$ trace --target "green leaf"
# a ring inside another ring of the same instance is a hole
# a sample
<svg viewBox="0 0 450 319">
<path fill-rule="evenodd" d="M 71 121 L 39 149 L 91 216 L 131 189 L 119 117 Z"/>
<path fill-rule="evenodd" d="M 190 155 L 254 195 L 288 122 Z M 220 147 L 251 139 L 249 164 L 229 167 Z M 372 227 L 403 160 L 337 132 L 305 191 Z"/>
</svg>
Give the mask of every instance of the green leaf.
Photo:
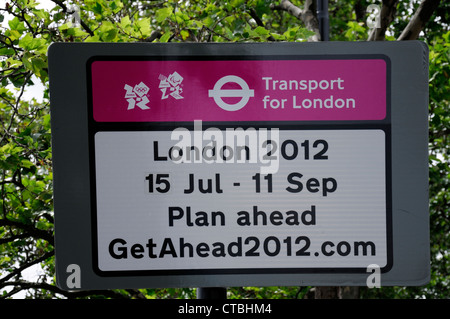
<svg viewBox="0 0 450 319">
<path fill-rule="evenodd" d="M 227 37 L 231 39 L 232 37 L 233 39 L 233 32 L 227 27 L 225 27 L 224 30 Z"/>
<path fill-rule="evenodd" d="M 9 39 L 13 42 L 21 37 L 21 33 L 19 31 L 15 30 L 7 30 L 6 35 L 8 36 L 8 40 Z"/>
<path fill-rule="evenodd" d="M 215 22 L 210 16 L 207 16 L 204 20 L 203 18 L 203 23 L 206 27 L 211 28 L 214 26 Z"/>
<path fill-rule="evenodd" d="M 200 29 L 204 26 L 202 22 L 197 20 L 191 20 L 187 22 L 187 27 L 192 30 L 196 30 Z"/>
<path fill-rule="evenodd" d="M 46 80 L 47 74 L 48 73 L 44 70 L 47 68 L 47 62 L 45 61 L 40 57 L 36 57 L 31 59 L 32 69 L 35 75 L 43 80 Z"/>
<path fill-rule="evenodd" d="M 117 28 L 115 26 L 112 22 L 108 21 L 105 21 L 101 26 L 99 29 L 100 33 L 100 37 L 102 41 L 106 42 L 110 42 L 114 40 L 118 32 Z"/>
<path fill-rule="evenodd" d="M 271 35 L 274 39 L 278 41 L 282 41 L 286 40 L 286 37 L 283 35 L 282 35 L 275 33 L 271 33 Z"/>
<path fill-rule="evenodd" d="M 130 16 L 124 16 L 126 17 L 122 17 L 122 18 L 119 25 L 123 28 L 126 28 L 131 25 L 131 21 L 129 17 Z"/>
<path fill-rule="evenodd" d="M 68 22 L 58 27 L 59 30 L 62 31 L 66 30 L 72 27 L 72 23 L 70 22 Z"/>
<path fill-rule="evenodd" d="M 21 21 L 16 17 L 15 17 L 9 21 L 8 24 L 11 30 L 15 30 L 19 32 L 21 34 L 25 31 L 27 30 L 23 21 Z"/>
<path fill-rule="evenodd" d="M 150 26 L 151 22 L 149 18 L 145 18 L 137 21 L 135 23 L 136 28 L 139 32 L 142 38 L 146 38 L 146 37 L 150 36 L 151 32 L 151 28 Z"/>
<path fill-rule="evenodd" d="M 19 67 L 23 64 L 22 61 L 14 59 L 13 57 L 6 59 L 7 66 L 8 64 L 11 67 Z"/>
<path fill-rule="evenodd" d="M 159 41 L 163 43 L 164 43 L 168 42 L 169 38 L 170 40 L 171 34 L 170 32 L 167 32 L 163 34 Z"/>
<path fill-rule="evenodd" d="M 182 30 L 180 33 L 181 36 L 183 40 L 186 40 L 189 36 L 189 32 L 186 30 Z"/>
<path fill-rule="evenodd" d="M 90 36 L 84 41 L 87 42 L 100 42 L 100 36 L 98 35 L 93 35 L 95 36 Z"/>
<path fill-rule="evenodd" d="M 268 30 L 261 26 L 258 26 L 254 31 L 258 34 L 263 36 L 267 36 L 271 33 Z"/>
<path fill-rule="evenodd" d="M 50 14 L 46 11 L 43 9 L 38 10 L 34 9 L 33 12 L 36 16 L 37 18 L 42 20 L 46 20 L 50 18 Z"/>
<path fill-rule="evenodd" d="M 231 3 L 232 6 L 234 7 L 238 7 L 242 5 L 243 3 L 244 5 L 245 0 L 232 0 Z"/>
<path fill-rule="evenodd" d="M 29 168 L 35 165 L 30 161 L 25 159 L 23 160 L 21 160 L 21 166 L 27 168 Z"/>
<path fill-rule="evenodd" d="M 76 37 L 85 37 L 89 35 L 88 33 L 84 31 L 79 28 L 74 28 L 73 31 L 73 35 Z"/>
<path fill-rule="evenodd" d="M 102 15 L 103 11 L 102 5 L 98 2 L 97 1 L 93 7 L 92 6 L 92 10 L 95 14 L 99 15 Z"/>
<path fill-rule="evenodd" d="M 271 1 L 265 0 L 254 0 L 250 1 L 249 5 L 251 5 L 255 8 L 254 9 L 258 16 L 262 16 L 264 14 L 269 14 L 271 11 L 270 7 Z"/>
<path fill-rule="evenodd" d="M 172 8 L 168 7 L 167 7 L 157 10 L 156 15 L 156 20 L 159 24 L 160 23 L 164 21 L 173 13 Z"/>
<path fill-rule="evenodd" d="M 110 9 L 112 10 L 114 14 L 118 13 L 123 7 L 123 3 L 121 1 L 115 0 L 113 1 L 111 1 L 109 5 Z"/>
<path fill-rule="evenodd" d="M 29 33 L 27 33 L 19 42 L 19 46 L 28 51 L 32 51 L 38 49 L 39 49 L 46 44 L 45 40 L 41 38 L 35 38 Z"/>
<path fill-rule="evenodd" d="M 8 56 L 16 54 L 14 53 L 16 52 L 13 49 L 9 48 L 2 47 L 4 48 L 0 48 L 0 56 Z"/>
</svg>

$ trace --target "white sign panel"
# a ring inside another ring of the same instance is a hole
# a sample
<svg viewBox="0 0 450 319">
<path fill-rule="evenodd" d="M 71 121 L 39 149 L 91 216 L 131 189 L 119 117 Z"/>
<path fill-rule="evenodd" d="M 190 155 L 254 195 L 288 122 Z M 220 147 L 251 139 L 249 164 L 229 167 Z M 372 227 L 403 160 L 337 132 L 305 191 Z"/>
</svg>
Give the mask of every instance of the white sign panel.
<svg viewBox="0 0 450 319">
<path fill-rule="evenodd" d="M 386 136 L 383 130 L 257 130 L 249 128 L 231 130 L 181 131 L 98 132 L 95 136 L 95 172 L 97 207 L 98 268 L 101 272 L 203 269 L 251 269 L 292 268 L 300 271 L 315 268 L 365 268 L 372 263 L 384 268 L 388 263 L 386 184 Z"/>
</svg>

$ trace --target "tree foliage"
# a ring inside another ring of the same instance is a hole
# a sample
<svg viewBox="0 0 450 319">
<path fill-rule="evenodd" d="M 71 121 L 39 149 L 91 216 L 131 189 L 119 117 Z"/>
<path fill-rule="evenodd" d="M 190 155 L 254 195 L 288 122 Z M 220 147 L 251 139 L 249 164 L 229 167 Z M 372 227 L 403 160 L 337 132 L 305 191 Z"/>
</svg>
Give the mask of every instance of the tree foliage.
<svg viewBox="0 0 450 319">
<path fill-rule="evenodd" d="M 51 7 L 44 8 L 35 0 L 7 0 L 0 3 L 0 124 L 0 297 L 11 298 L 20 293 L 30 298 L 195 298 L 195 289 L 154 289 L 77 292 L 64 292 L 55 287 L 54 268 L 52 170 L 52 158 L 48 87 L 47 47 L 54 42 L 213 42 L 320 41 L 314 1 L 229 0 L 225 1 L 204 0 L 188 1 L 174 0 L 132 1 L 126 0 L 46 1 Z M 329 1 L 330 40 L 347 41 L 419 39 L 427 43 L 430 49 L 429 160 L 430 182 L 430 209 L 432 268 L 431 283 L 424 287 L 386 287 L 379 289 L 361 289 L 361 298 L 449 298 L 449 241 L 449 135 L 450 17 L 450 5 L 444 1 L 429 0 L 391 1 Z M 241 287 L 228 289 L 229 298 L 311 298 L 312 287 Z M 367 6 L 373 3 L 380 5 L 380 28 L 369 30 L 368 20 L 373 19 Z M 26 93 L 39 83 L 44 88 L 30 99 Z M 26 271 L 37 267 L 39 274 L 31 279 L 25 276 Z"/>
</svg>

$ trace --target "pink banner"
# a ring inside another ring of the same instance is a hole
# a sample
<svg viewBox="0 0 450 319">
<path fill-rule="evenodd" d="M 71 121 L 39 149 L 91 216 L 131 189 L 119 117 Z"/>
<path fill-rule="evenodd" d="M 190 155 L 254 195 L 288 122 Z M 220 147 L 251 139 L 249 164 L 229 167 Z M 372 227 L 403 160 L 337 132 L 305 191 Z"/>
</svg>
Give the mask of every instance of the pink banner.
<svg viewBox="0 0 450 319">
<path fill-rule="evenodd" d="M 387 66 L 385 59 L 331 59 L 327 60 L 211 60 L 117 61 L 94 61 L 91 66 L 93 119 L 98 122 L 174 122 L 199 120 L 206 121 L 348 121 L 383 120 L 386 116 L 387 103 L 386 88 Z"/>
</svg>

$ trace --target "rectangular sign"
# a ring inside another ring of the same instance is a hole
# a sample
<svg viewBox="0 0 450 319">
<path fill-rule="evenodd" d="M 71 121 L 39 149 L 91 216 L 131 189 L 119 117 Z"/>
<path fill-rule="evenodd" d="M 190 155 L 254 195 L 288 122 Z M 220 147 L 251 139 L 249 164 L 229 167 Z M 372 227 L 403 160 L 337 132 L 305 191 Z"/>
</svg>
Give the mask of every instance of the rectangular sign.
<svg viewBox="0 0 450 319">
<path fill-rule="evenodd" d="M 98 270 L 102 273 L 139 271 L 150 274 L 154 271 L 169 273 L 173 270 L 197 270 L 200 275 L 206 268 L 216 273 L 233 271 L 246 273 L 272 270 L 298 272 L 361 269 L 365 272 L 368 265 L 377 264 L 383 268 L 390 267 L 392 249 L 390 240 L 389 179 L 386 168 L 386 133 L 381 130 L 313 130 L 268 132 L 249 129 L 230 132 L 220 140 L 221 131 L 216 131 L 213 140 L 207 132 L 200 141 L 194 142 L 194 136 L 183 135 L 176 143 L 172 132 L 99 132 L 95 135 L 96 207 Z M 185 157 L 175 162 L 176 155 L 169 150 L 183 142 Z"/>
<path fill-rule="evenodd" d="M 389 104 L 387 100 L 390 71 L 389 59 L 385 56 L 342 55 L 333 59 L 316 59 L 300 57 L 235 59 L 194 57 L 184 58 L 129 60 L 95 57 L 88 64 L 91 89 L 91 142 L 95 151 L 92 162 L 93 185 L 96 189 L 93 206 L 96 244 L 97 270 L 102 275 L 137 272 L 142 274 L 195 272 L 238 273 L 277 271 L 301 272 L 346 271 L 366 271 L 367 265 L 376 264 L 385 272 L 391 265 L 391 232 L 389 158 Z M 339 123 L 345 121 L 378 123 L 369 131 L 359 124 L 342 127 L 329 125 L 287 130 L 282 122 L 305 121 Z M 149 131 L 146 122 L 195 123 L 193 130 L 176 126 L 170 131 Z M 257 129 L 250 126 L 263 120 L 265 124 Z M 128 122 L 128 130 L 121 130 L 122 122 Z M 103 123 L 109 123 L 108 130 L 101 129 Z M 219 130 L 210 123 L 222 123 Z"/>
<path fill-rule="evenodd" d="M 271 60 L 275 57 L 263 57 L 240 60 L 220 60 L 220 56 L 206 61 L 204 57 L 190 57 L 189 60 L 172 57 L 154 60 L 114 60 L 98 57 L 91 60 L 92 93 L 93 115 L 96 122 L 174 122 L 199 120 L 208 121 L 305 121 L 384 120 L 387 114 L 387 74 L 389 70 L 389 59 L 385 56 L 369 56 L 346 55 L 333 58 L 314 59 L 302 57 L 287 57 Z"/>
<path fill-rule="evenodd" d="M 381 285 L 421 285 L 429 279 L 427 109 L 428 80 L 426 51 L 420 42 L 357 43 L 197 44 L 54 44 L 49 52 L 55 199 L 55 234 L 58 286 L 65 290 L 132 288 L 258 286 L 364 286 L 373 275 Z"/>
</svg>

